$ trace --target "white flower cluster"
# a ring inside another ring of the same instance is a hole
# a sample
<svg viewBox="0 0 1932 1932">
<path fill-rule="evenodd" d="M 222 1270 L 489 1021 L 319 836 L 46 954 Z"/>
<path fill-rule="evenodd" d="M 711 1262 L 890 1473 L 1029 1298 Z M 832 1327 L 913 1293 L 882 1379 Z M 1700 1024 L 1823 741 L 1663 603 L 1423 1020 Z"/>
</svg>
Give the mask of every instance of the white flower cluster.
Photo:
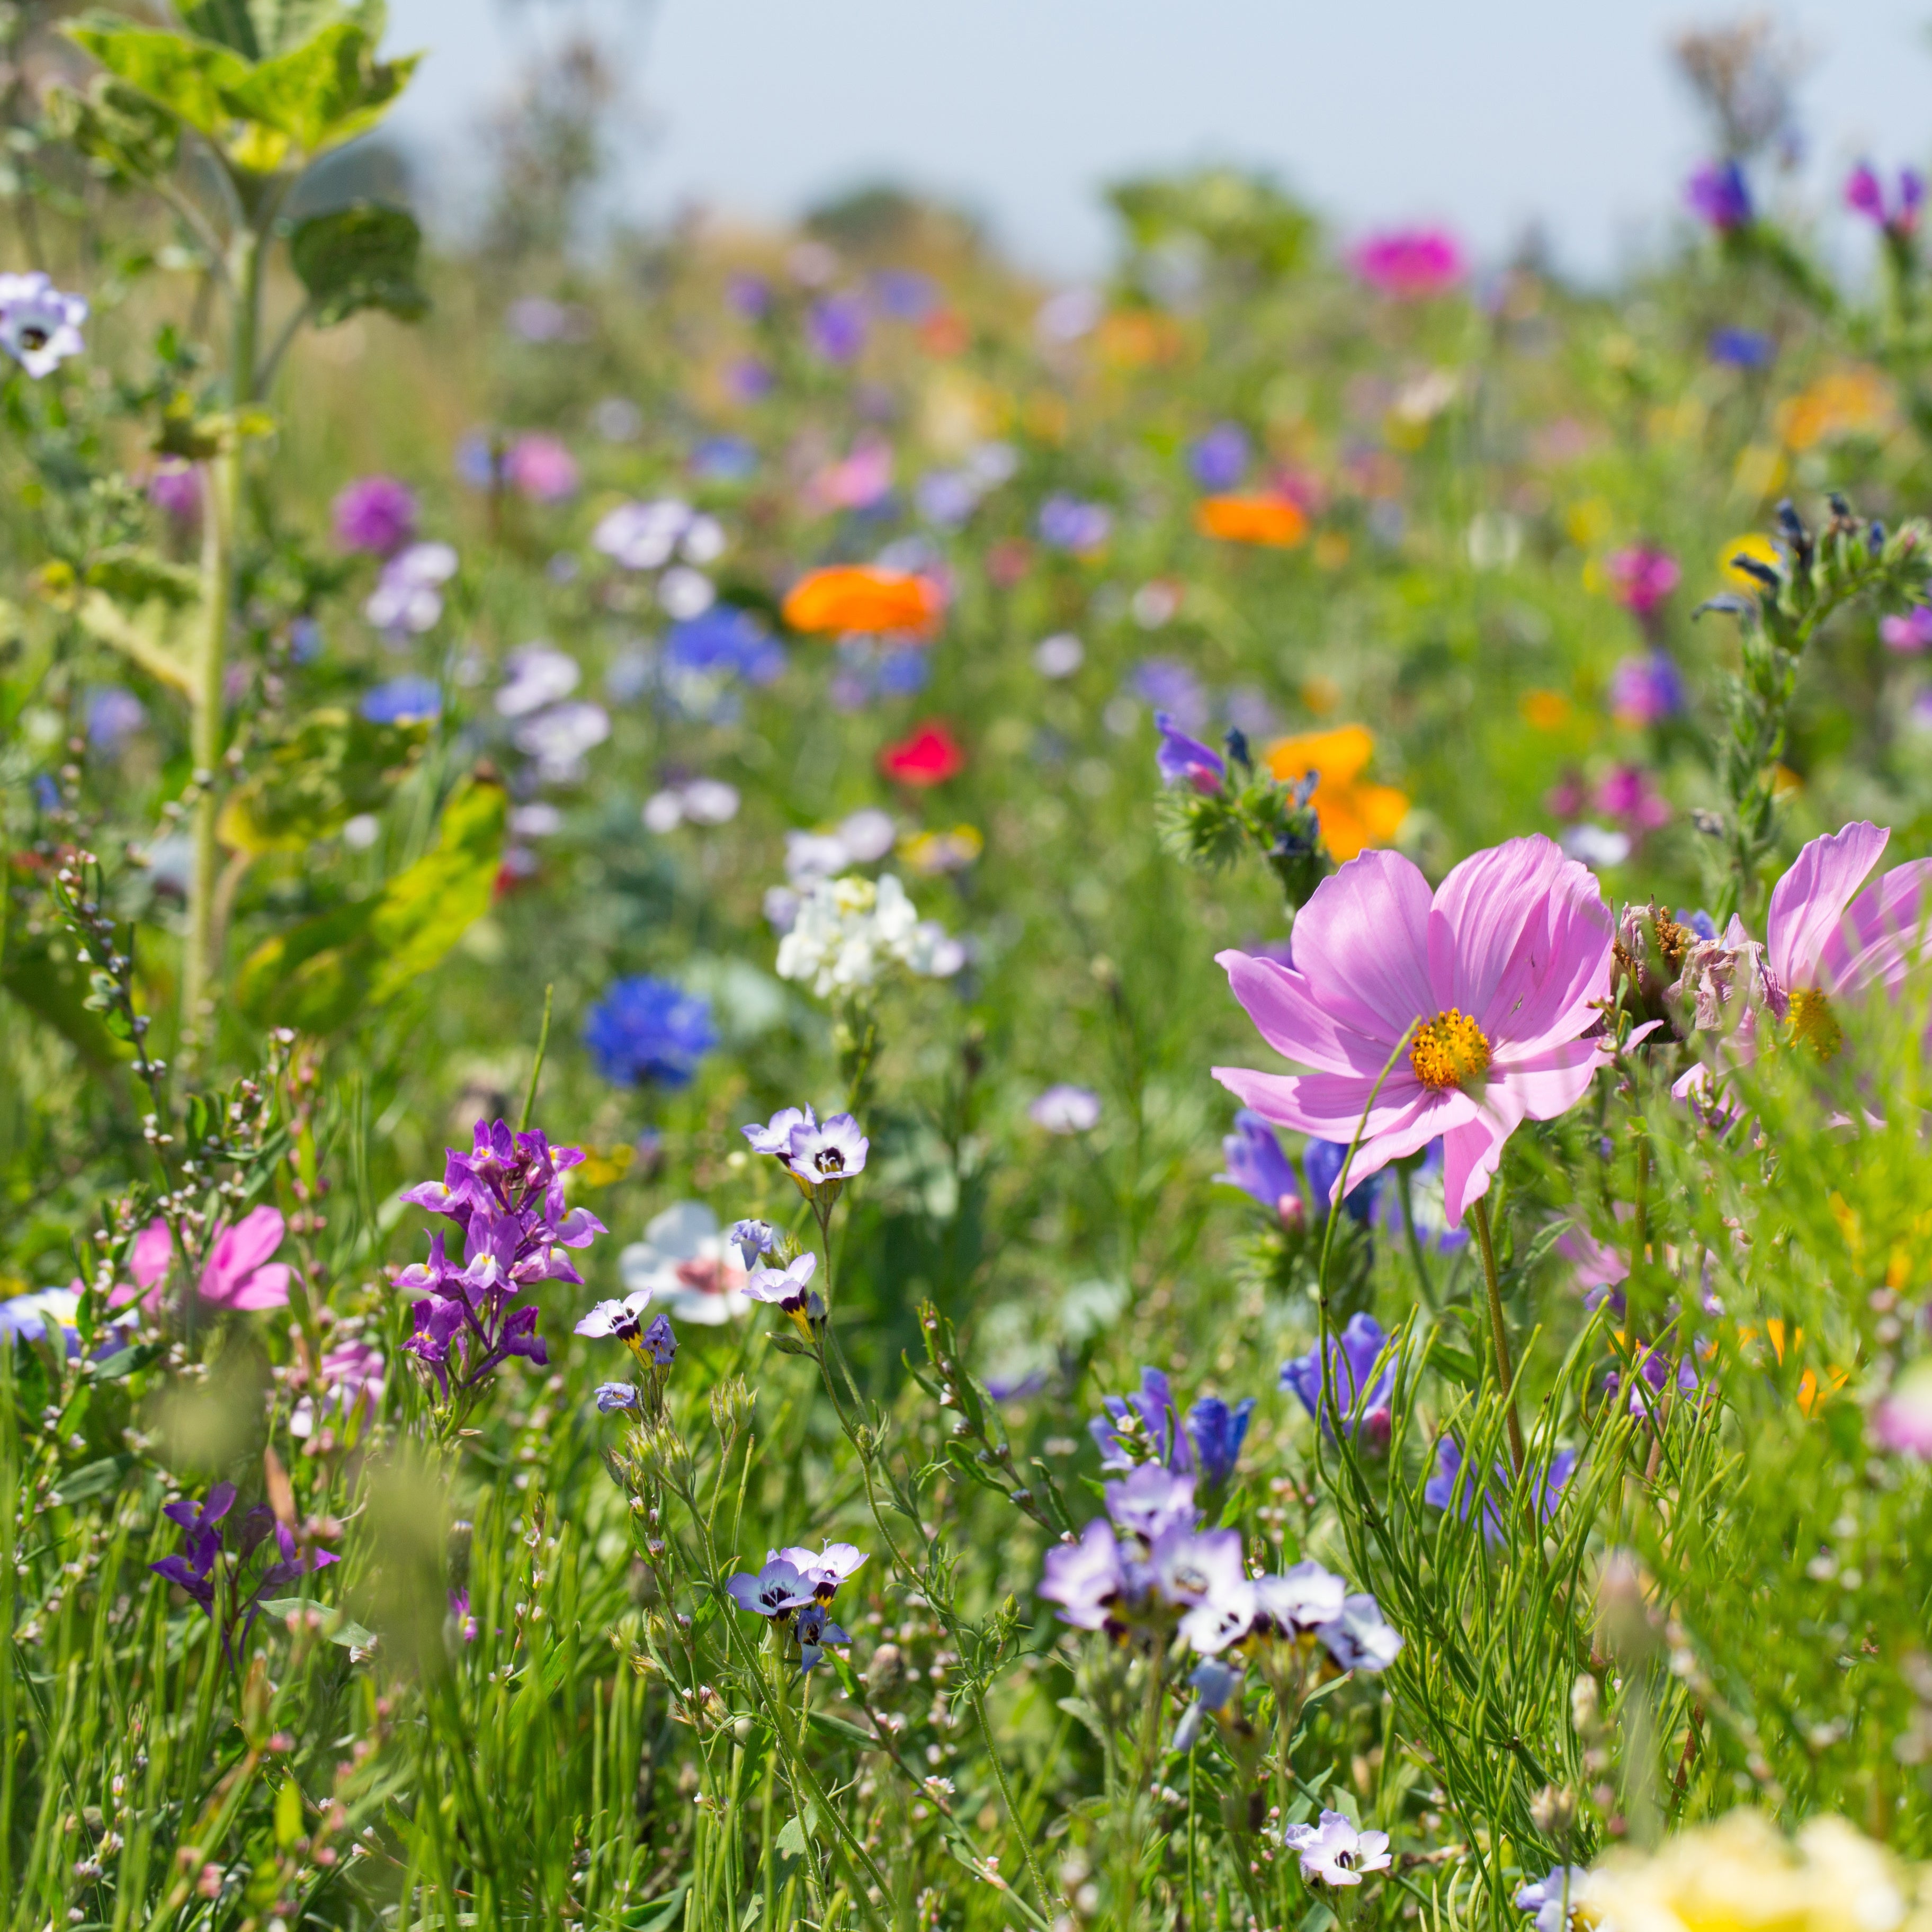
<svg viewBox="0 0 1932 1932">
<path fill-rule="evenodd" d="M 800 901 L 794 918 L 780 943 L 776 969 L 781 979 L 809 983 L 814 993 L 822 998 L 872 984 L 894 963 L 922 976 L 950 977 L 966 963 L 965 946 L 934 920 L 920 920 L 898 878 L 888 873 L 874 882 L 856 874 L 818 881 Z"/>
</svg>

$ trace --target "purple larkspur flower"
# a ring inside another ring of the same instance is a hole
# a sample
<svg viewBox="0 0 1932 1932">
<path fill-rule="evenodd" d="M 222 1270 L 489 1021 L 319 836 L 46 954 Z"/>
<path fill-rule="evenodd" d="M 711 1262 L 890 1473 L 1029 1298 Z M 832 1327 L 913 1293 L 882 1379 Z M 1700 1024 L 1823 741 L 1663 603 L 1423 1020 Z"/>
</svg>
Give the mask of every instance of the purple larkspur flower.
<svg viewBox="0 0 1932 1932">
<path fill-rule="evenodd" d="M 377 473 L 352 481 L 335 496 L 332 508 L 332 524 L 335 542 L 340 548 L 388 557 L 412 541 L 416 526 L 417 505 L 413 493 L 398 479 Z"/>
<path fill-rule="evenodd" d="M 1186 787 L 1203 795 L 1216 795 L 1222 790 L 1226 777 L 1226 762 L 1220 754 L 1183 730 L 1172 713 L 1163 710 L 1155 712 L 1154 722 L 1160 738 L 1156 750 L 1156 768 L 1164 784 Z"/>
<path fill-rule="evenodd" d="M 1183 1473 L 1192 1469 L 1190 1452 L 1165 1372 L 1150 1366 L 1142 1368 L 1140 1390 L 1129 1396 L 1105 1396 L 1102 1405 L 1106 1414 L 1090 1420 L 1088 1429 L 1100 1448 L 1102 1469 L 1123 1472 L 1150 1459 Z"/>
<path fill-rule="evenodd" d="M 1241 1108 L 1234 1114 L 1234 1131 L 1222 1139 L 1225 1171 L 1214 1178 L 1217 1183 L 1240 1189 L 1288 1228 L 1298 1228 L 1306 1216 L 1300 1181 L 1271 1125 L 1252 1109 Z"/>
<path fill-rule="evenodd" d="M 1282 1365 L 1280 1385 L 1295 1393 L 1310 1416 L 1320 1420 L 1324 1430 L 1332 1434 L 1338 1413 L 1345 1432 L 1378 1448 L 1387 1442 L 1390 1426 L 1390 1403 L 1394 1383 L 1394 1365 L 1388 1354 L 1388 1337 L 1373 1316 L 1359 1312 L 1352 1317 L 1339 1337 L 1330 1335 L 1328 1346 L 1328 1388 L 1324 1392 L 1320 1345 Z"/>
<path fill-rule="evenodd" d="M 1234 1472 L 1256 1401 L 1250 1396 L 1232 1406 L 1220 1396 L 1209 1396 L 1198 1399 L 1188 1411 L 1186 1429 L 1202 1480 L 1210 1490 L 1226 1484 Z"/>
<path fill-rule="evenodd" d="M 1690 211 L 1708 226 L 1721 234 L 1748 226 L 1753 220 L 1754 212 L 1748 184 L 1740 164 L 1732 158 L 1702 165 L 1692 176 L 1685 188 L 1685 201 Z"/>
</svg>

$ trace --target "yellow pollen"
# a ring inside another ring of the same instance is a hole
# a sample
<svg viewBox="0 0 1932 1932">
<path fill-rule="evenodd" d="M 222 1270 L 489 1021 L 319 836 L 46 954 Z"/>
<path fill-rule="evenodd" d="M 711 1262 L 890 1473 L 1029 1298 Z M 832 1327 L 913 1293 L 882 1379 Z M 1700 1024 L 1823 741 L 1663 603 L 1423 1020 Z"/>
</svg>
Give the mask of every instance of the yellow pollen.
<svg viewBox="0 0 1932 1932">
<path fill-rule="evenodd" d="M 1490 1043 L 1474 1019 L 1452 1008 L 1418 1027 L 1409 1055 L 1413 1070 L 1425 1086 L 1438 1090 L 1463 1087 L 1483 1076 L 1492 1061 Z"/>
<path fill-rule="evenodd" d="M 1814 988 L 1795 988 L 1790 995 L 1786 1024 L 1787 1036 L 1791 1045 L 1808 1046 L 1821 1061 L 1828 1061 L 1840 1049 L 1843 1036 L 1826 994 Z"/>
</svg>

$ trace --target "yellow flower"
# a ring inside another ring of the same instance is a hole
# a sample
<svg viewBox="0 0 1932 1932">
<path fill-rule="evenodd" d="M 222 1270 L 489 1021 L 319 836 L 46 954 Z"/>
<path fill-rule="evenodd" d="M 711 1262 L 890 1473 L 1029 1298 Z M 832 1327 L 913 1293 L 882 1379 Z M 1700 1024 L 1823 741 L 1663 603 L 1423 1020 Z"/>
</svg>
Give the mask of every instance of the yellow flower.
<svg viewBox="0 0 1932 1932">
<path fill-rule="evenodd" d="M 1291 785 L 1312 770 L 1318 779 L 1311 802 L 1316 810 L 1324 841 L 1336 860 L 1346 861 L 1370 845 L 1385 845 L 1395 837 L 1409 808 L 1410 800 L 1398 789 L 1359 782 L 1359 776 L 1372 754 L 1374 740 L 1366 728 L 1356 724 L 1328 731 L 1305 734 L 1280 740 L 1267 748 L 1266 760 L 1276 778 Z"/>
<path fill-rule="evenodd" d="M 1891 429 L 1895 415 L 1892 390 L 1882 376 L 1870 368 L 1858 367 L 1830 373 L 1780 406 L 1776 418 L 1779 433 L 1787 447 L 1799 452 L 1848 435 L 1880 435 Z"/>
<path fill-rule="evenodd" d="M 1741 554 L 1772 569 L 1781 571 L 1784 564 L 1779 552 L 1770 538 L 1758 532 L 1749 532 L 1724 545 L 1718 560 L 1723 574 L 1731 584 L 1741 590 L 1755 593 L 1766 588 L 1759 580 L 1733 566 L 1732 560 Z"/>
<path fill-rule="evenodd" d="M 1524 694 L 1519 704 L 1522 716 L 1532 728 L 1542 731 L 1555 731 L 1569 722 L 1574 708 L 1569 699 L 1560 692 L 1537 688 Z"/>
</svg>

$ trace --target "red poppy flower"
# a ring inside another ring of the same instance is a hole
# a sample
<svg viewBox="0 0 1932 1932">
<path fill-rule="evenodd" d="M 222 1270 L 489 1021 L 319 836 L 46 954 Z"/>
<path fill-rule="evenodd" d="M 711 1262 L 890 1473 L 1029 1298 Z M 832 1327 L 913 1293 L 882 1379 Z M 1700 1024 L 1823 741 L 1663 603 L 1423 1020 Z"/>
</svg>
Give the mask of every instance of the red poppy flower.
<svg viewBox="0 0 1932 1932">
<path fill-rule="evenodd" d="M 908 738 L 884 748 L 878 758 L 879 770 L 888 777 L 907 785 L 923 788 L 938 784 L 961 773 L 966 764 L 965 752 L 950 728 L 943 722 L 929 721 L 920 725 Z"/>
</svg>

